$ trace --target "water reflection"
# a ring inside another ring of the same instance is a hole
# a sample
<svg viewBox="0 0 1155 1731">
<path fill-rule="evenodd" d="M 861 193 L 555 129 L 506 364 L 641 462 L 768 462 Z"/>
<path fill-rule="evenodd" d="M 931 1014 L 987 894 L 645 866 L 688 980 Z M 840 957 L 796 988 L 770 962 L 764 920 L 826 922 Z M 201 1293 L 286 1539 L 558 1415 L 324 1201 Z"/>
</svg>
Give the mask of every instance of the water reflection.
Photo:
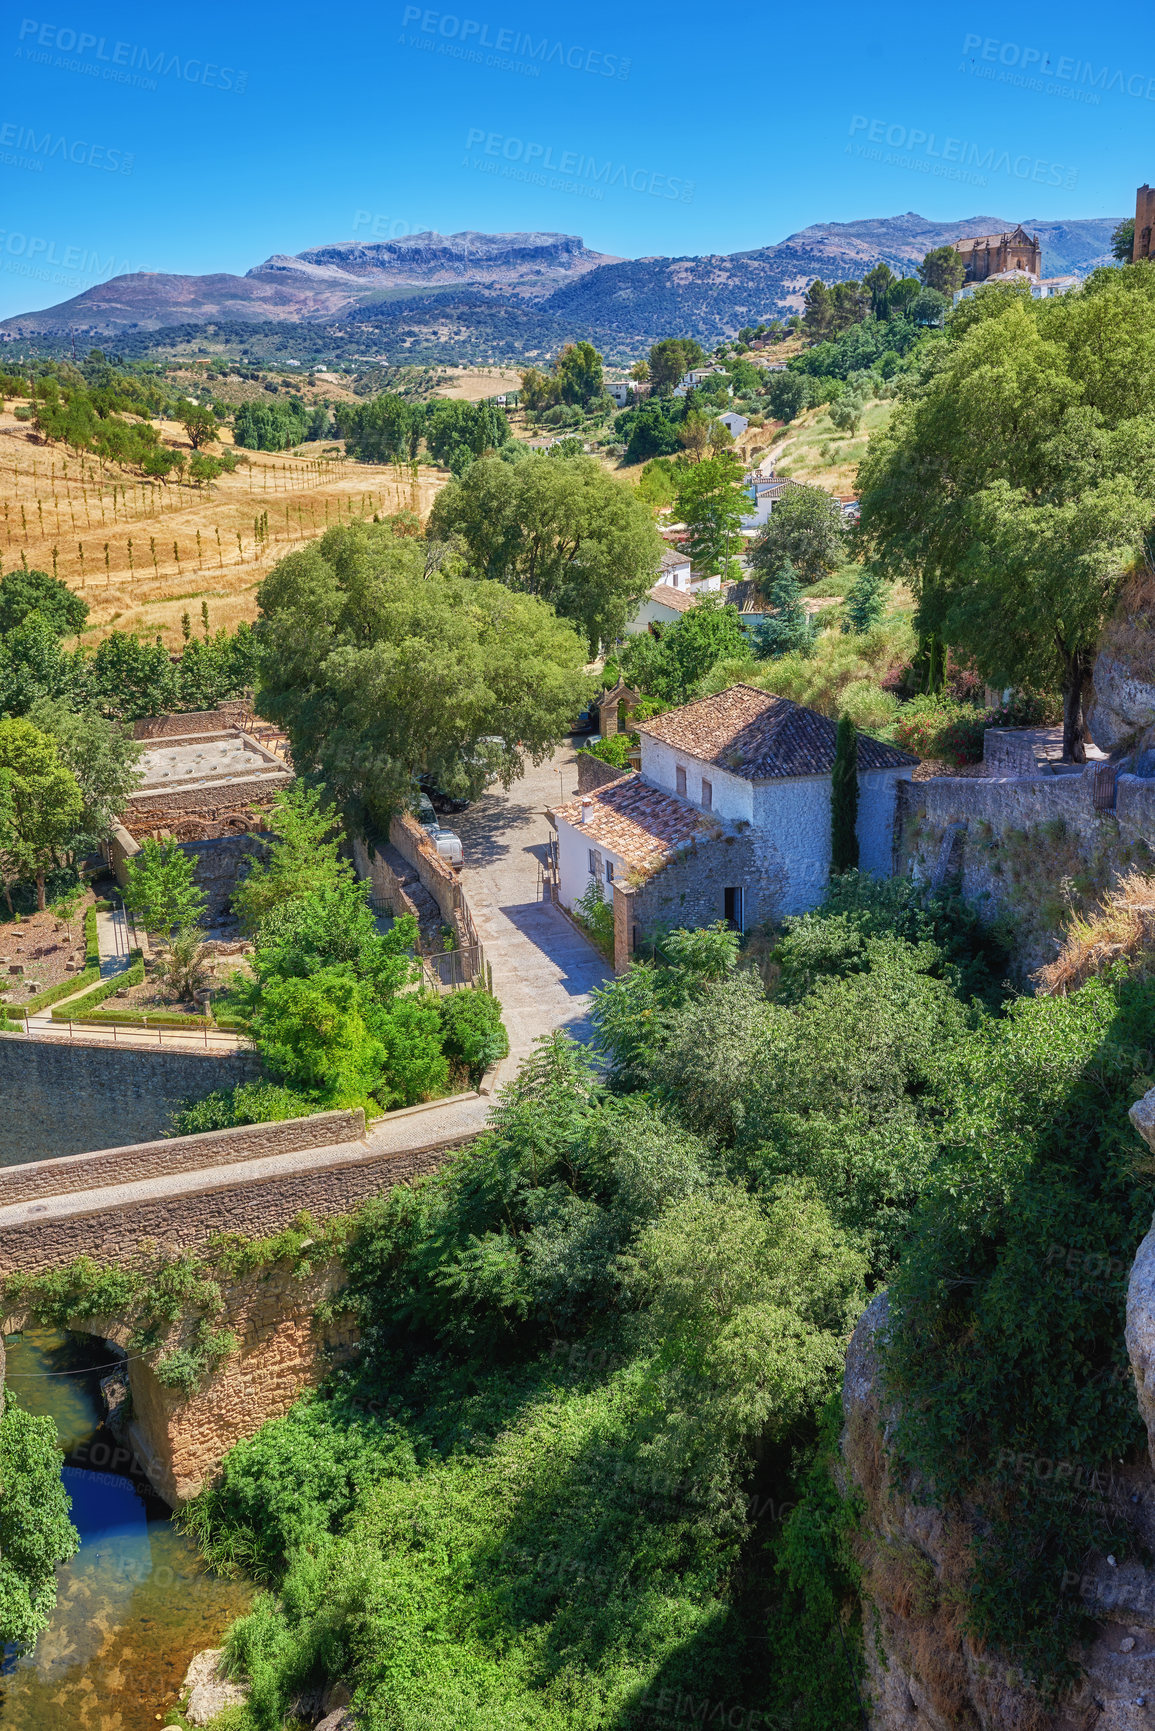
<svg viewBox="0 0 1155 1731">
<path fill-rule="evenodd" d="M 6 1340 L 8 1385 L 29 1411 L 54 1417 L 66 1456 L 62 1474 L 82 1544 L 77 1556 L 58 1570 L 58 1606 L 34 1653 L 6 1666 L 0 1689 L 0 1728 L 12 1731 L 155 1731 L 157 1718 L 175 1703 L 190 1659 L 201 1648 L 218 1646 L 227 1624 L 248 1607 L 252 1590 L 248 1583 L 221 1580 L 204 1567 L 191 1543 L 173 1529 L 166 1506 L 151 1490 L 138 1464 L 103 1424 L 99 1383 L 109 1355 L 98 1340 L 38 1328 Z"/>
</svg>

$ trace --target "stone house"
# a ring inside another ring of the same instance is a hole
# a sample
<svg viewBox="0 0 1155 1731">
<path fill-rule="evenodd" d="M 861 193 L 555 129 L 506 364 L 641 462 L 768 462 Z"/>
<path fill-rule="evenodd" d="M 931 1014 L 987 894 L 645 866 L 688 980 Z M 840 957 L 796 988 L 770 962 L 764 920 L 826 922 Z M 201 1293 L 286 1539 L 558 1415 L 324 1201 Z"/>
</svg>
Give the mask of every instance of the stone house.
<svg viewBox="0 0 1155 1731">
<path fill-rule="evenodd" d="M 637 724 L 641 745 L 640 772 L 629 773 L 553 811 L 557 837 L 558 898 L 570 910 L 595 878 L 615 909 L 615 967 L 622 969 L 645 936 L 662 927 L 702 926 L 724 918 L 741 930 L 805 910 L 819 903 L 829 878 L 831 851 L 831 771 L 835 760 L 836 723 L 829 717 L 749 686 L 741 685 Z M 864 870 L 886 877 L 893 872 L 898 782 L 910 779 L 918 758 L 866 736 L 858 737 L 860 863 Z"/>
</svg>

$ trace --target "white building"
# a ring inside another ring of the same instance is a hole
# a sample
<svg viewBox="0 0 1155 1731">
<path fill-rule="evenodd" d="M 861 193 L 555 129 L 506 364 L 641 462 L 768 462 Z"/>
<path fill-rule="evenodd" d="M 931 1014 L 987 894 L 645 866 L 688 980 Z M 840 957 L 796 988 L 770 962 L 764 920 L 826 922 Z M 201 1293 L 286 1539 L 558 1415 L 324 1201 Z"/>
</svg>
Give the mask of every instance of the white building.
<svg viewBox="0 0 1155 1731">
<path fill-rule="evenodd" d="M 831 781 L 837 726 L 834 719 L 744 684 L 637 724 L 641 745 L 641 768 L 557 809 L 559 897 L 571 909 L 597 874 L 607 897 L 626 898 L 615 915 L 619 938 L 614 962 L 620 969 L 649 929 L 664 926 L 701 926 L 723 918 L 740 928 L 811 909 L 821 900 L 829 880 L 831 859 Z M 861 734 L 858 743 L 860 869 L 885 878 L 893 873 L 897 782 L 910 778 L 918 758 Z"/>
<path fill-rule="evenodd" d="M 626 627 L 627 635 L 636 635 L 648 629 L 651 624 L 671 625 L 677 623 L 680 618 L 696 604 L 696 595 L 690 592 L 689 587 L 680 587 L 669 581 L 660 581 L 653 585 Z"/>
<path fill-rule="evenodd" d="M 619 408 L 624 408 L 635 393 L 637 389 L 636 383 L 631 380 L 608 383 L 605 388 L 607 393 Z"/>
<path fill-rule="evenodd" d="M 716 418 L 727 427 L 734 439 L 739 438 L 747 429 L 749 425 L 749 419 L 734 411 L 727 411 Z"/>
</svg>

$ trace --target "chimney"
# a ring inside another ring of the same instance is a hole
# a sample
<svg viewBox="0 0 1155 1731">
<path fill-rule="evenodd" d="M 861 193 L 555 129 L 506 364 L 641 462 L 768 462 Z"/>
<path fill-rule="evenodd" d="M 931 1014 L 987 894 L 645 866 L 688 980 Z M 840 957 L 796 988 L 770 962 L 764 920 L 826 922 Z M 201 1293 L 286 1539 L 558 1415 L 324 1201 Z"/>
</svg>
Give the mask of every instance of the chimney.
<svg viewBox="0 0 1155 1731">
<path fill-rule="evenodd" d="M 584 826 L 588 821 L 593 802 L 591 798 L 587 796 L 582 798 L 580 809 L 580 821 Z"/>
</svg>

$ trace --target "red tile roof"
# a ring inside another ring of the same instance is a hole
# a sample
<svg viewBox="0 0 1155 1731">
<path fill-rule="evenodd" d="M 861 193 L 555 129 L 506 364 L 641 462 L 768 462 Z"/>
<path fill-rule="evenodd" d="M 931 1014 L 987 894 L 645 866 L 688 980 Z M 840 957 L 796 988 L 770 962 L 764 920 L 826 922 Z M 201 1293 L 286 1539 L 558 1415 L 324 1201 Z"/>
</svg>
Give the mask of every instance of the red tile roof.
<svg viewBox="0 0 1155 1731">
<path fill-rule="evenodd" d="M 582 797 L 589 802 L 585 825 L 581 821 L 582 799 L 576 799 L 554 809 L 554 816 L 576 827 L 594 845 L 600 844 L 619 856 L 630 866 L 647 874 L 663 866 L 679 848 L 690 842 L 720 834 L 720 825 L 684 800 L 655 788 L 632 772 Z"/>
<path fill-rule="evenodd" d="M 835 763 L 836 721 L 786 699 L 740 683 L 723 692 L 637 724 L 637 731 L 750 781 L 828 773 Z M 862 734 L 858 739 L 858 767 L 860 771 L 915 766 L 919 758 Z"/>
<path fill-rule="evenodd" d="M 649 599 L 655 602 L 669 607 L 679 612 L 686 612 L 696 605 L 698 598 L 696 593 L 680 589 L 671 584 L 658 582 L 649 590 Z"/>
</svg>

